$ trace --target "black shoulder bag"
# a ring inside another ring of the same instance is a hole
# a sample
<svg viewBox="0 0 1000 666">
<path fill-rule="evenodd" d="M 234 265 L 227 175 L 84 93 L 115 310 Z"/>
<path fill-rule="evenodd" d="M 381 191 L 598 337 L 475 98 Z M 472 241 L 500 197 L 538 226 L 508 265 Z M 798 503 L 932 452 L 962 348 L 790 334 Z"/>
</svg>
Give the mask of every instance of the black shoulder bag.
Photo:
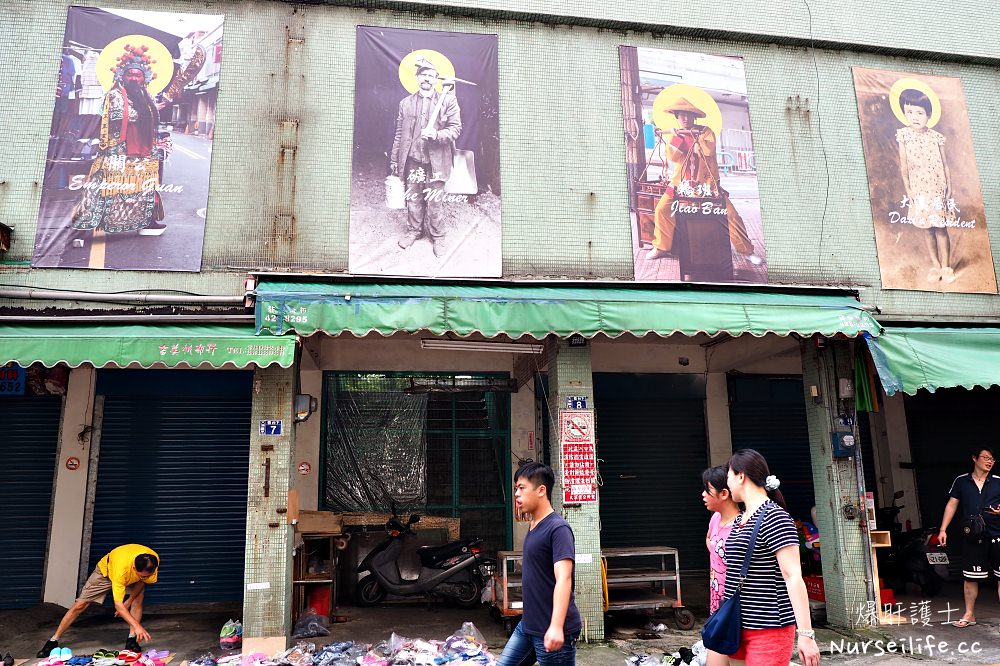
<svg viewBox="0 0 1000 666">
<path fill-rule="evenodd" d="M 759 529 L 770 506 L 764 505 L 757 517 L 750 538 L 747 551 L 740 574 L 740 581 L 736 591 L 729 599 L 725 601 L 703 626 L 702 631 L 703 644 L 706 648 L 724 655 L 730 655 L 736 653 L 740 646 L 741 634 L 741 608 L 740 593 L 747 576 Z"/>
<path fill-rule="evenodd" d="M 961 527 L 963 534 L 969 542 L 979 542 L 986 534 L 986 530 L 985 521 L 982 515 L 983 509 L 983 497 L 985 497 L 987 486 L 991 481 L 989 473 L 985 480 L 980 496 L 979 512 L 966 516 L 961 523 Z"/>
</svg>

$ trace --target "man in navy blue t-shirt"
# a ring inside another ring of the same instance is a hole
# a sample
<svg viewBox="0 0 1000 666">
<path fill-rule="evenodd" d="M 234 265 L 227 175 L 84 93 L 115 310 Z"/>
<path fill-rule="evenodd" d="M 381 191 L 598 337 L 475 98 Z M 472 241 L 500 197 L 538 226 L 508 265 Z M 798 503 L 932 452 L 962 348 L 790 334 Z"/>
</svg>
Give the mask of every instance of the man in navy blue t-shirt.
<svg viewBox="0 0 1000 666">
<path fill-rule="evenodd" d="M 532 521 L 524 542 L 522 568 L 523 614 L 496 666 L 532 666 L 537 662 L 539 666 L 576 665 L 576 643 L 582 624 L 574 597 L 574 574 L 575 546 L 573 533 L 568 523 L 552 509 L 551 498 L 554 476 L 550 467 L 539 463 L 526 463 L 520 467 L 515 476 L 515 500 L 520 511 L 531 514 Z"/>
<path fill-rule="evenodd" d="M 963 570 L 965 611 L 962 617 L 953 623 L 958 628 L 977 624 L 974 609 L 978 595 L 980 582 L 987 581 L 991 573 L 1000 582 L 1000 477 L 992 473 L 995 457 L 991 448 L 982 447 L 971 457 L 974 465 L 972 472 L 958 476 L 952 484 L 942 520 L 938 538 L 941 545 L 945 546 L 947 542 L 947 528 L 956 516 L 961 520 L 977 514 L 982 516 L 985 524 L 985 534 L 978 538 L 966 536 L 963 552 Z"/>
</svg>

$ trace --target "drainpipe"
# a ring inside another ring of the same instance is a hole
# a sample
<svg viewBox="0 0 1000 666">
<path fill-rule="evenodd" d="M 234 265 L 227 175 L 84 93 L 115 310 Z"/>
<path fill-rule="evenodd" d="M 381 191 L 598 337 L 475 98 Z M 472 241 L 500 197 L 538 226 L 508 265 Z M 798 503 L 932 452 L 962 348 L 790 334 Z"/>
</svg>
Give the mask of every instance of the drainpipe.
<svg viewBox="0 0 1000 666">
<path fill-rule="evenodd" d="M 14 299 L 76 301 L 160 305 L 221 305 L 244 306 L 244 296 L 160 294 L 106 293 L 25 288 L 0 288 L 0 299 Z"/>
<path fill-rule="evenodd" d="M 233 323 L 255 323 L 254 315 L 245 314 L 223 315 L 84 315 L 14 316 L 8 315 L 0 316 L 0 323 L 33 324 L 99 323 L 141 324 L 154 323 L 158 324 L 203 323 L 216 323 L 220 324 Z"/>
</svg>

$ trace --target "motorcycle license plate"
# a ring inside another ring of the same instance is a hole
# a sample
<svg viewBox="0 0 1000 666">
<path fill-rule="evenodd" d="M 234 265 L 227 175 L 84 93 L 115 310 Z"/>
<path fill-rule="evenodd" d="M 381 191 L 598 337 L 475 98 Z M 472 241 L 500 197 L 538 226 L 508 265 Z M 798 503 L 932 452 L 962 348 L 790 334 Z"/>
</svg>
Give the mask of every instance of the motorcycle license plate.
<svg viewBox="0 0 1000 666">
<path fill-rule="evenodd" d="M 947 554 L 942 552 L 926 552 L 927 559 L 929 564 L 936 565 L 941 564 L 945 565 L 950 564 L 950 562 Z"/>
</svg>

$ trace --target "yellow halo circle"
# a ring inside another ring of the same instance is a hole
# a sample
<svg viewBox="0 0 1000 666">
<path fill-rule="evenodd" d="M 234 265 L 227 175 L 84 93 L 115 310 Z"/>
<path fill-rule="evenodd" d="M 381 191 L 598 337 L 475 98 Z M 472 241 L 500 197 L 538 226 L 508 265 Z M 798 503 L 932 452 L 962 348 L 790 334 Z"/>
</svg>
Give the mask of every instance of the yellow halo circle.
<svg viewBox="0 0 1000 666">
<path fill-rule="evenodd" d="M 107 93 L 114 85 L 114 74 L 111 70 L 117 66 L 117 58 L 123 54 L 127 45 L 148 47 L 147 55 L 156 62 L 150 65 L 151 69 L 157 76 L 147 86 L 149 93 L 155 95 L 163 90 L 169 85 L 174 73 L 174 62 L 169 50 L 159 41 L 149 36 L 134 34 L 119 38 L 109 43 L 99 54 L 96 66 L 98 80 Z"/>
<path fill-rule="evenodd" d="M 677 83 L 664 88 L 655 98 L 653 104 L 652 120 L 655 126 L 665 133 L 670 133 L 673 129 L 681 127 L 674 114 L 666 110 L 682 97 L 686 99 L 705 114 L 705 118 L 696 119 L 697 124 L 704 125 L 712 129 L 717 137 L 722 133 L 722 113 L 717 103 L 708 92 L 696 86 L 682 83 Z"/>
<path fill-rule="evenodd" d="M 908 89 L 914 89 L 926 95 L 932 104 L 932 111 L 928 120 L 927 127 L 932 128 L 937 124 L 941 116 L 941 106 L 939 98 L 936 93 L 926 82 L 910 77 L 898 79 L 890 88 L 889 97 L 891 108 L 896 118 L 904 125 L 909 125 L 899 101 L 901 93 Z"/>
<path fill-rule="evenodd" d="M 408 53 L 399 63 L 399 79 L 404 88 L 411 94 L 419 90 L 419 84 L 416 78 L 416 63 L 418 59 L 425 59 L 432 63 L 437 69 L 439 76 L 448 78 L 456 76 L 454 66 L 446 56 L 437 51 L 426 49 L 420 49 Z M 435 83 L 436 90 L 441 91 L 441 80 Z"/>
</svg>

